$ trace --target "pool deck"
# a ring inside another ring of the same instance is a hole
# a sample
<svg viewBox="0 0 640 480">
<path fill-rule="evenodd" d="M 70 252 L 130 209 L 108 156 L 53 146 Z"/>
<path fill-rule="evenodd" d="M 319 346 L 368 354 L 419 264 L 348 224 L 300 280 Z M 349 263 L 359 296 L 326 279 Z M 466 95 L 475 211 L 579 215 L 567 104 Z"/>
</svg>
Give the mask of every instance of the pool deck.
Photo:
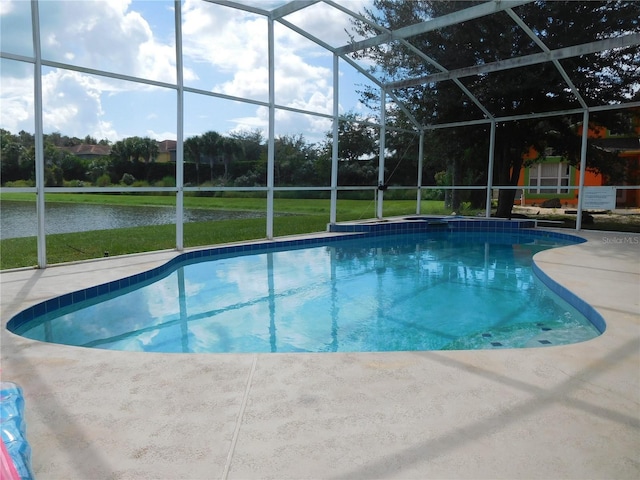
<svg viewBox="0 0 640 480">
<path fill-rule="evenodd" d="M 4 272 L 0 275 L 2 328 L 1 339 L 2 380 L 19 383 L 25 394 L 27 435 L 33 451 L 32 464 L 37 479 L 363 479 L 386 478 L 409 479 L 640 479 L 640 234 L 582 231 L 587 243 L 541 252 L 535 259 L 544 272 L 595 307 L 608 323 L 604 335 L 582 344 L 526 349 L 370 353 L 278 354 L 161 354 L 107 351 L 41 343 L 12 335 L 3 327 L 14 314 L 45 299 L 147 270 L 175 257 L 178 252 L 158 252 L 47 268 Z"/>
</svg>

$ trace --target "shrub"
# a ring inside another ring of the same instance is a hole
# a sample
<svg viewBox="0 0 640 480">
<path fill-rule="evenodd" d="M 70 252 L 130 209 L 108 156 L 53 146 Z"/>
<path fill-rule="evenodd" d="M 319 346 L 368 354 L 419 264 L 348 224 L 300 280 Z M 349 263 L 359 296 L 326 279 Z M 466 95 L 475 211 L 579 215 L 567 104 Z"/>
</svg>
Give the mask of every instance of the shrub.
<svg viewBox="0 0 640 480">
<path fill-rule="evenodd" d="M 111 180 L 109 174 L 106 173 L 101 175 L 96 179 L 95 185 L 99 187 L 106 187 L 111 185 Z"/>
<path fill-rule="evenodd" d="M 10 188 L 11 187 L 17 188 L 18 187 L 34 187 L 35 185 L 35 181 L 33 180 L 17 180 L 13 181 L 9 181 L 4 184 L 4 187 Z"/>
<path fill-rule="evenodd" d="M 63 182 L 63 186 L 66 187 L 84 187 L 85 185 L 83 181 L 79 180 L 66 180 Z"/>
<path fill-rule="evenodd" d="M 129 186 L 133 185 L 136 180 L 134 176 L 128 173 L 124 173 L 120 181 L 123 184 Z"/>
<path fill-rule="evenodd" d="M 559 198 L 553 198 L 551 199 L 545 200 L 541 205 L 542 208 L 561 208 L 561 202 Z"/>
<path fill-rule="evenodd" d="M 174 177 L 172 176 L 164 176 L 160 181 L 156 182 L 156 186 L 161 187 L 174 187 L 176 186 L 176 182 Z"/>
</svg>

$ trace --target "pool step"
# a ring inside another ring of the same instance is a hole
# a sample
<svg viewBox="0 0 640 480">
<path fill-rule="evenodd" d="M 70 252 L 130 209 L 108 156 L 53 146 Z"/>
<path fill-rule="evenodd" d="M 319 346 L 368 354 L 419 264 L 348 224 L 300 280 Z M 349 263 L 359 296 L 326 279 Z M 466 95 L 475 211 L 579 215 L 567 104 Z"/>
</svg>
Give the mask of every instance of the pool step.
<svg viewBox="0 0 640 480">
<path fill-rule="evenodd" d="M 534 323 L 522 323 L 481 331 L 455 340 L 441 349 L 445 350 L 491 349 L 544 347 L 570 344 L 588 340 L 597 336 L 593 329 L 576 325 L 567 325 L 559 321 L 543 321 Z"/>
</svg>

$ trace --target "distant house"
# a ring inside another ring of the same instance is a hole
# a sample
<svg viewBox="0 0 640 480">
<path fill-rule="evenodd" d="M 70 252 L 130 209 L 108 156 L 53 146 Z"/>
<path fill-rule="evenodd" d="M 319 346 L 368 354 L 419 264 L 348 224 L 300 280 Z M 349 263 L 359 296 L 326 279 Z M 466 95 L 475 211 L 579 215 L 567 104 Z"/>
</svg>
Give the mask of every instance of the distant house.
<svg viewBox="0 0 640 480">
<path fill-rule="evenodd" d="M 92 159 L 107 156 L 109 156 L 112 148 L 108 145 L 99 145 L 81 144 L 69 147 L 60 147 L 60 149 L 68 152 L 80 158 L 87 159 Z"/>
<path fill-rule="evenodd" d="M 564 205 L 576 208 L 578 201 L 579 169 L 570 165 L 559 156 L 554 156 L 551 148 L 543 160 L 522 168 L 518 186 L 529 186 L 529 190 L 522 190 L 522 196 L 516 195 L 515 203 L 528 205 L 535 204 L 540 204 L 546 200 L 556 198 Z M 620 136 L 601 125 L 590 128 L 588 134 L 592 141 L 594 146 L 610 152 L 617 152 L 620 157 L 626 159 L 627 164 L 625 185 L 637 185 L 640 180 L 640 115 L 636 115 L 634 119 L 635 136 Z M 640 192 L 634 189 L 616 189 L 616 207 L 640 207 Z M 586 170 L 584 186 L 603 186 L 608 184 L 606 180 L 602 175 Z M 537 152 L 532 150 L 525 158 L 532 159 L 538 157 Z M 540 187 L 556 187 L 554 188 L 544 188 Z"/>
<path fill-rule="evenodd" d="M 176 162 L 176 156 L 177 142 L 174 140 L 164 140 L 159 142 L 158 143 L 158 153 L 155 161 L 159 163 Z"/>
<path fill-rule="evenodd" d="M 108 145 L 98 145 L 82 144 L 69 147 L 60 147 L 60 149 L 68 152 L 80 158 L 87 159 L 91 159 L 110 155 L 111 151 L 111 147 Z M 158 153 L 155 158 L 155 162 L 163 163 L 176 161 L 176 152 L 177 142 L 174 140 L 164 140 L 156 143 L 158 144 Z"/>
</svg>

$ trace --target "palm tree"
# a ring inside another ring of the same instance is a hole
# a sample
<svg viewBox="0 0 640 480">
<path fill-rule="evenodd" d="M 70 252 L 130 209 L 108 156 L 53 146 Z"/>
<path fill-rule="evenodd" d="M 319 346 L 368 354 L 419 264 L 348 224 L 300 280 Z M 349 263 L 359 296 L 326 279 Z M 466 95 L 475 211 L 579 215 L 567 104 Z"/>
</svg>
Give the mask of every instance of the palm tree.
<svg viewBox="0 0 640 480">
<path fill-rule="evenodd" d="M 210 166 L 210 180 L 213 184 L 213 172 L 214 162 L 221 150 L 222 136 L 214 131 L 208 131 L 201 135 L 201 153 L 209 160 Z"/>
<path fill-rule="evenodd" d="M 242 147 L 236 139 L 227 137 L 223 137 L 220 139 L 220 143 L 222 154 L 222 159 L 224 167 L 224 179 L 227 180 L 229 173 L 229 167 L 231 162 L 236 159 L 237 155 L 242 151 Z"/>
<path fill-rule="evenodd" d="M 145 163 L 147 164 L 154 161 L 158 154 L 159 149 L 157 141 L 149 137 L 144 137 L 139 140 L 139 145 L 142 157 Z"/>
<path fill-rule="evenodd" d="M 199 167 L 202 154 L 201 151 L 201 140 L 200 136 L 193 136 L 195 137 L 190 137 L 184 141 L 184 147 L 185 161 L 187 162 L 191 161 L 191 162 L 195 163 L 196 169 L 196 184 L 199 185 L 200 183 Z"/>
<path fill-rule="evenodd" d="M 124 140 L 116 141 L 113 145 L 111 149 L 110 155 L 113 157 L 122 161 L 129 161 L 132 155 L 131 142 L 128 142 L 129 138 Z"/>
</svg>

